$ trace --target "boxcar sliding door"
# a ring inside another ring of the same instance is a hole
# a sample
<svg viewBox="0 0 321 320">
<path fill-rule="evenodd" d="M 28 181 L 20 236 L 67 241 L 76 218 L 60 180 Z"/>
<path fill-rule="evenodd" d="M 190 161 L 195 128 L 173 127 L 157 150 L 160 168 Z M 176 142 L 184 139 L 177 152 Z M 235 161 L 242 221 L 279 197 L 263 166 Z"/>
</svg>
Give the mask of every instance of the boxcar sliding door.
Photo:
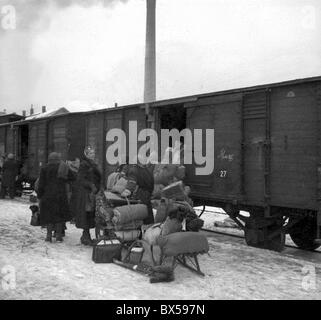
<svg viewBox="0 0 321 320">
<path fill-rule="evenodd" d="M 186 104 L 187 110 L 187 127 L 193 131 L 197 129 L 203 129 L 202 145 L 193 142 L 193 154 L 198 153 L 209 154 L 209 150 L 206 150 L 206 129 L 214 129 L 214 141 L 210 142 L 209 148 L 214 148 L 214 159 L 208 159 L 208 161 L 214 161 L 214 170 L 211 174 L 203 175 L 197 175 L 195 171 L 195 166 L 201 166 L 193 161 L 193 165 L 187 166 L 187 184 L 192 185 L 192 190 L 196 198 L 206 198 L 218 200 L 229 200 L 240 199 L 241 195 L 241 166 L 242 162 L 241 153 L 241 143 L 242 139 L 241 128 L 241 119 L 240 115 L 242 96 L 238 94 L 230 94 L 232 95 L 217 96 L 200 99 L 196 102 Z"/>
</svg>

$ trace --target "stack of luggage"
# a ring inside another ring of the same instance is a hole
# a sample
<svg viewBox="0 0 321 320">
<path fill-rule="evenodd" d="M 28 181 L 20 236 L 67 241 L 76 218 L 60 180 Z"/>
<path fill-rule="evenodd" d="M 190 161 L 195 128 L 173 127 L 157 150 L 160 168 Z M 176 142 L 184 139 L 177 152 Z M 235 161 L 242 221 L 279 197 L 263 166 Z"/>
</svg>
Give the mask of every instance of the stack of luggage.
<svg viewBox="0 0 321 320">
<path fill-rule="evenodd" d="M 148 214 L 146 205 L 140 204 L 133 204 L 127 203 L 127 201 L 112 193 L 100 191 L 96 198 L 96 224 L 98 228 L 107 229 L 115 234 L 117 238 L 124 242 L 128 242 L 136 240 L 140 235 L 140 230 L 144 220 Z"/>
<path fill-rule="evenodd" d="M 140 229 L 143 224 L 143 220 L 148 216 L 147 206 L 142 204 L 136 204 L 134 205 L 128 205 L 117 207 L 113 210 L 114 215 L 113 216 L 112 221 L 115 231 L 116 237 L 124 242 L 128 242 L 136 240 L 140 235 Z"/>
<path fill-rule="evenodd" d="M 185 177 L 185 168 L 184 166 L 172 164 L 166 165 L 161 164 L 155 167 L 154 175 L 155 185 L 152 202 L 153 206 L 156 211 L 155 222 L 158 223 L 165 222 L 170 211 L 174 212 L 176 207 L 178 210 L 179 218 L 184 222 L 186 231 L 198 231 L 203 227 L 204 221 L 199 219 L 193 208 L 193 202 L 189 197 L 190 191 L 190 187 L 184 185 L 183 181 Z"/>
</svg>

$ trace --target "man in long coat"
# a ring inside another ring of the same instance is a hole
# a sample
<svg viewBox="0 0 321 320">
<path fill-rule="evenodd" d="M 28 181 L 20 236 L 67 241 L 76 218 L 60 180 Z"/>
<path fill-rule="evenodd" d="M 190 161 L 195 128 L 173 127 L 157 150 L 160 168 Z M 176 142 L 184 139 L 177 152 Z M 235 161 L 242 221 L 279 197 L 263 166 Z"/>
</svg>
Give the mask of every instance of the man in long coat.
<svg viewBox="0 0 321 320">
<path fill-rule="evenodd" d="M 18 165 L 16 161 L 14 159 L 14 155 L 11 153 L 9 153 L 7 159 L 4 163 L 2 169 L 2 181 L 0 197 L 2 199 L 6 198 L 5 197 L 7 189 L 9 194 L 9 195 L 12 200 L 15 196 L 15 189 L 16 179 L 18 175 Z"/>
<path fill-rule="evenodd" d="M 75 179 L 75 174 L 69 169 L 63 177 L 59 174 L 60 169 L 63 164 L 61 160 L 60 154 L 53 152 L 48 156 L 48 164 L 41 169 L 37 191 L 38 198 L 40 199 L 40 223 L 47 226 L 47 234 L 46 241 L 52 242 L 52 232 L 56 230 L 56 242 L 63 242 L 63 231 L 64 223 L 71 220 L 71 213 L 69 207 L 66 189 L 67 187 L 67 183 Z"/>
</svg>

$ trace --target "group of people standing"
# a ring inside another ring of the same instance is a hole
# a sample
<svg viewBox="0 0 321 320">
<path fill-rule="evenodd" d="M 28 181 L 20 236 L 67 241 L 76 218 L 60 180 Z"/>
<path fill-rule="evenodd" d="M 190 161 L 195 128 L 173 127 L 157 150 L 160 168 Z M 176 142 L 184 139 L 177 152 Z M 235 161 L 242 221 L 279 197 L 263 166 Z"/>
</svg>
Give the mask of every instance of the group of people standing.
<svg viewBox="0 0 321 320">
<path fill-rule="evenodd" d="M 83 234 L 81 238 L 81 243 L 85 245 L 92 245 L 92 240 L 90 234 L 90 229 L 95 227 L 95 195 L 100 188 L 102 180 L 101 174 L 95 161 L 95 150 L 89 147 L 87 147 L 81 160 L 78 172 L 75 171 L 64 162 L 63 162 L 59 153 L 54 152 L 49 155 L 48 160 L 48 164 L 41 169 L 39 179 L 36 186 L 36 190 L 40 205 L 40 224 L 47 226 L 47 232 L 46 241 L 51 242 L 54 232 L 56 237 L 56 242 L 62 242 L 63 240 L 65 222 L 74 219 L 77 228 L 83 229 Z M 68 196 L 71 192 L 71 197 Z"/>
<path fill-rule="evenodd" d="M 60 154 L 54 152 L 49 155 L 48 160 L 48 164 L 41 169 L 39 179 L 36 190 L 40 205 L 40 224 L 47 226 L 47 232 L 46 241 L 52 242 L 53 233 L 55 232 L 56 242 L 62 242 L 65 222 L 74 219 L 76 227 L 83 230 L 80 240 L 83 245 L 93 245 L 94 240 L 91 238 L 90 229 L 94 228 L 96 224 L 95 219 L 95 199 L 98 192 L 103 186 L 103 182 L 102 175 L 95 161 L 95 150 L 90 147 L 86 147 L 83 156 L 80 160 L 79 170 L 75 171 L 61 160 Z M 151 197 L 154 185 L 152 170 L 147 166 L 134 165 L 128 167 L 126 171 L 128 176 L 128 187 L 126 188 L 127 196 L 135 195 L 141 201 L 149 207 L 149 215 L 145 222 L 147 224 L 152 224 L 154 221 L 151 203 Z"/>
</svg>

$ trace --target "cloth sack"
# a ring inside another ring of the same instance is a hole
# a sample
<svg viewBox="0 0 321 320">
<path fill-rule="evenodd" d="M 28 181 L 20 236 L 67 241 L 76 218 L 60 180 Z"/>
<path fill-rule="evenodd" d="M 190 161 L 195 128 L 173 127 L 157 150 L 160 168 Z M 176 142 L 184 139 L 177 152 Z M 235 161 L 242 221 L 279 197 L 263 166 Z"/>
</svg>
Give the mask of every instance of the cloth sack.
<svg viewBox="0 0 321 320">
<path fill-rule="evenodd" d="M 162 229 L 162 224 L 160 223 L 156 224 L 155 224 L 148 228 L 144 233 L 142 237 L 149 245 L 156 245 L 157 243 L 158 237 L 160 236 Z"/>
<path fill-rule="evenodd" d="M 163 225 L 162 226 L 162 230 L 161 235 L 164 236 L 174 233 L 182 231 L 182 222 L 180 221 L 176 218 L 170 219 L 172 218 L 168 217 L 167 218 Z"/>
<path fill-rule="evenodd" d="M 158 237 L 157 243 L 162 249 L 163 254 L 166 256 L 176 256 L 180 254 L 207 253 L 209 250 L 209 246 L 207 238 L 203 234 L 196 232 L 179 232 L 177 233 L 173 233 L 166 236 L 162 236 Z"/>
<path fill-rule="evenodd" d="M 107 183 L 106 188 L 107 186 L 107 191 L 111 191 L 119 179 L 120 177 L 120 173 L 118 172 L 114 172 L 110 174 L 107 179 Z"/>
<path fill-rule="evenodd" d="M 112 191 L 112 192 L 120 194 L 122 194 L 125 189 L 126 189 L 127 185 L 128 182 L 126 178 L 122 177 L 120 177 L 117 181 L 115 185 L 113 186 Z"/>
<path fill-rule="evenodd" d="M 171 183 L 172 183 L 177 171 L 178 165 L 174 164 L 157 164 L 159 165 L 155 165 L 154 172 L 154 178 L 155 184 L 161 184 L 165 186 L 166 186 Z"/>
<path fill-rule="evenodd" d="M 179 181 L 169 185 L 162 190 L 162 197 L 172 199 L 181 200 L 185 200 L 186 196 L 184 186 L 182 182 L 183 181 Z"/>
<path fill-rule="evenodd" d="M 97 195 L 96 196 L 96 217 L 102 218 L 101 219 L 105 222 L 109 222 L 112 220 L 113 216 L 114 215 L 113 210 L 110 206 L 103 191 L 99 191 Z"/>
</svg>

